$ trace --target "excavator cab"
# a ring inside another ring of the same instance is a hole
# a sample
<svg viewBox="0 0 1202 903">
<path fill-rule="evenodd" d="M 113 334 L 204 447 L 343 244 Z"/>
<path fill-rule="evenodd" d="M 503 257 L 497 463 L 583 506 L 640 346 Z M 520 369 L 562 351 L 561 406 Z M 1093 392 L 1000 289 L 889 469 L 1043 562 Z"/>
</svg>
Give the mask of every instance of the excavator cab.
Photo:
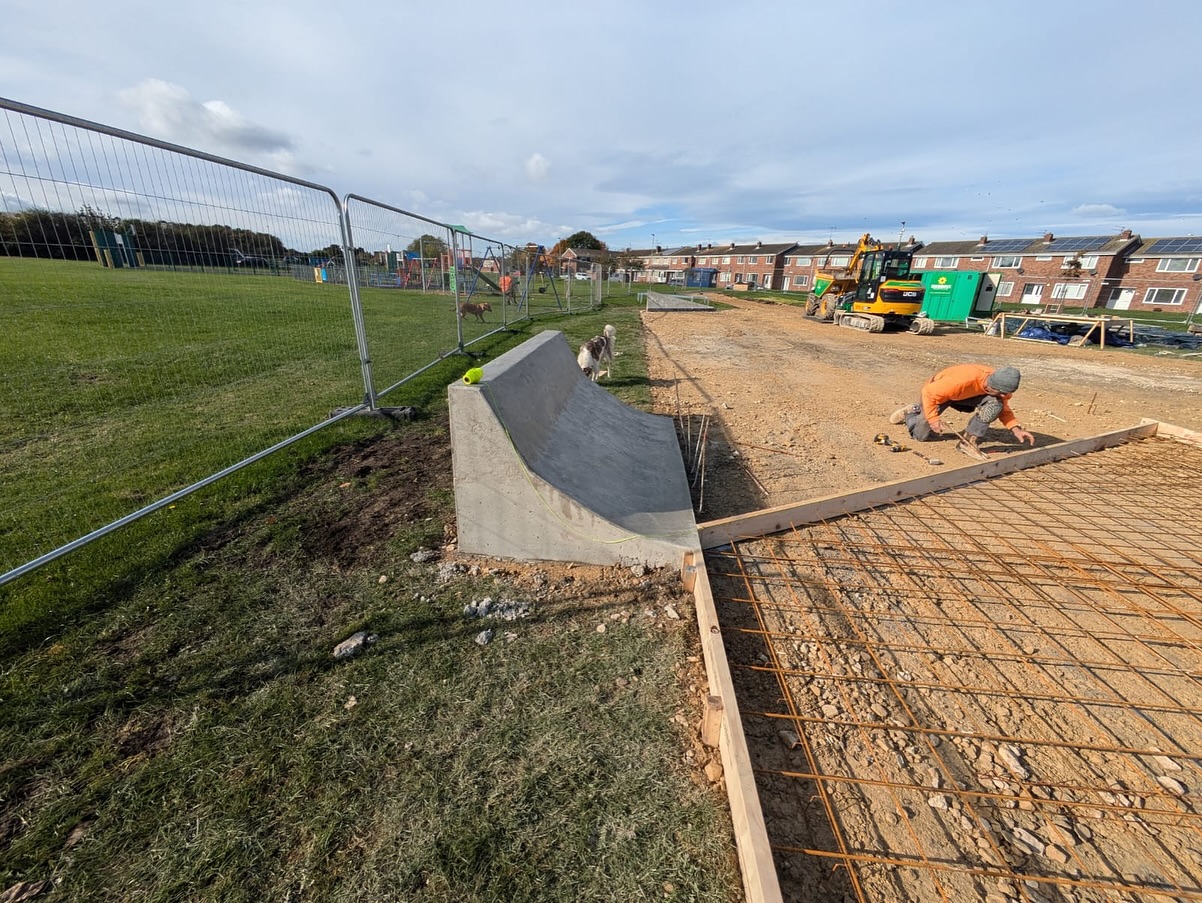
<svg viewBox="0 0 1202 903">
<path fill-rule="evenodd" d="M 864 254 L 858 283 L 855 290 L 856 301 L 871 302 L 877 298 L 882 283 L 888 283 L 893 280 L 912 281 L 911 272 L 912 256 L 907 252 L 880 250 Z"/>
</svg>

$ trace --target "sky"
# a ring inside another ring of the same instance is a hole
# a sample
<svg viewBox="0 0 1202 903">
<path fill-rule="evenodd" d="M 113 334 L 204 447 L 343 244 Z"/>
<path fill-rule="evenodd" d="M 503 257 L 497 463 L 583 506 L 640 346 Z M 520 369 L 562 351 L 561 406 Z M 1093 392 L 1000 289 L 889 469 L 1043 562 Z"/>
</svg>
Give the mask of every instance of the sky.
<svg viewBox="0 0 1202 903">
<path fill-rule="evenodd" d="M 1127 227 L 1147 238 L 1202 234 L 1202 4 L 1196 0 L 948 2 L 745 2 L 613 0 L 607 3 L 359 2 L 128 2 L 112 7 L 76 0 L 6 0 L 0 39 L 0 97 L 164 140 L 359 195 L 509 243 L 551 243 L 584 229 L 615 249 L 755 242 L 855 241 L 865 231 L 883 240 L 910 234 L 925 242 L 991 238 L 1114 234 Z"/>
</svg>

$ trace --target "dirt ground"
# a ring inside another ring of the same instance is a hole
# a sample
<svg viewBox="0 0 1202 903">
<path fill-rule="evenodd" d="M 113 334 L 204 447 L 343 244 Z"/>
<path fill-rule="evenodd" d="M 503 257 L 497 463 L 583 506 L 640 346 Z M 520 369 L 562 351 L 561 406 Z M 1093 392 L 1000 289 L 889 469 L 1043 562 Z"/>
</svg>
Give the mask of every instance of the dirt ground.
<svg viewBox="0 0 1202 903">
<path fill-rule="evenodd" d="M 1039 446 L 1137 425 L 1143 417 L 1202 430 L 1202 358 L 1167 358 L 1107 349 L 992 337 L 956 328 L 942 328 L 930 337 L 903 333 L 869 334 L 806 318 L 798 307 L 722 297 L 731 309 L 702 312 L 644 312 L 643 317 L 656 412 L 710 416 L 699 522 L 927 474 L 935 467 L 961 467 L 974 463 L 954 450 L 955 439 L 913 444 L 902 427 L 890 425 L 887 418 L 899 406 L 917 401 L 921 384 L 940 368 L 965 361 L 1020 368 L 1024 379 L 1010 406 Z M 911 451 L 894 453 L 872 441 L 881 432 L 945 463 L 933 466 Z M 982 447 L 994 453 L 1018 449 L 1008 431 L 994 428 Z M 949 411 L 947 422 L 962 430 L 970 415 Z"/>
<path fill-rule="evenodd" d="M 734 588 L 719 606 L 758 783 L 786 899 L 961 899 L 1014 900 L 1193 899 L 1192 803 L 1164 796 L 1188 792 L 1193 756 L 1140 758 L 1131 751 L 1147 746 L 1148 712 L 1159 707 L 1184 716 L 1172 726 L 1156 725 L 1154 741 L 1195 749 L 1193 671 L 1197 560 L 1195 517 L 1173 503 L 1148 507 L 1145 487 L 1131 486 L 1134 509 L 1114 516 L 1140 526 L 1120 556 L 1133 584 L 1116 595 L 1108 572 L 1093 580 L 1087 552 L 1104 549 L 1113 527 L 1101 522 L 1088 461 L 1068 463 L 1056 490 L 1001 489 L 1013 514 L 981 540 L 963 501 L 931 499 L 918 520 L 902 522 L 903 513 L 858 516 L 803 545 L 815 554 L 803 564 L 771 538 L 713 557 L 710 579 Z M 920 385 L 935 371 L 960 361 L 1019 367 L 1024 381 L 1011 406 L 1039 447 L 1134 426 L 1145 418 L 1202 430 L 1202 356 L 1186 358 L 997 338 L 950 327 L 930 336 L 864 333 L 805 318 L 795 307 L 724 298 L 731 310 L 643 314 L 656 412 L 683 417 L 691 444 L 706 430 L 698 522 L 860 489 L 975 463 L 954 450 L 954 438 L 918 444 L 886 419 L 895 408 L 917 400 Z M 830 848 L 807 771 L 829 776 L 843 837 L 867 858 L 901 855 L 881 873 L 865 865 L 855 886 L 831 861 L 795 851 Z M 778 743 L 783 694 L 805 725 L 807 756 Z M 1177 545 L 1182 577 L 1168 577 L 1163 551 L 1142 562 L 1144 532 Z M 1183 664 L 1143 661 L 1149 623 Z M 1020 449 L 1007 430 L 993 429 L 982 447 L 998 455 Z M 902 568 L 883 539 L 890 531 L 916 542 Z M 962 577 L 983 563 L 1005 577 L 1005 589 Z M 872 787 L 952 789 L 899 801 Z M 1063 598 L 1048 596 L 1052 569 L 1074 569 Z M 913 841 L 928 851 L 922 875 L 898 851 Z M 753 567 L 760 621 L 743 601 L 747 567 Z M 882 431 L 911 449 L 896 453 L 873 441 Z M 1063 686 L 1046 682 L 1046 674 L 1065 667 L 1076 676 Z M 916 737 L 931 726 L 953 742 L 931 745 Z M 861 529 L 878 544 L 857 548 L 844 540 Z M 1091 701 L 1118 692 L 1106 712 L 1093 712 Z M 899 700 L 910 715 L 901 721 L 885 718 Z M 1112 670 L 1131 676 L 1123 690 L 1110 683 Z M 970 415 L 948 412 L 947 422 L 962 429 Z M 1068 557 L 1031 553 L 1064 546 Z M 922 690 L 886 692 L 912 680 Z M 1158 464 L 1127 463 L 1134 475 Z M 1073 490 L 1085 514 L 1073 519 Z M 918 734 L 887 728 L 918 723 Z M 1160 610 L 1167 596 L 1179 600 L 1172 611 Z M 811 609 L 803 597 L 816 592 L 822 599 Z M 1194 472 L 1195 457 L 1174 472 Z M 1131 613 L 1122 606 L 1143 591 Z M 891 574 L 892 586 L 868 578 Z M 1148 806 L 1138 817 L 1123 807 Z"/>
</svg>

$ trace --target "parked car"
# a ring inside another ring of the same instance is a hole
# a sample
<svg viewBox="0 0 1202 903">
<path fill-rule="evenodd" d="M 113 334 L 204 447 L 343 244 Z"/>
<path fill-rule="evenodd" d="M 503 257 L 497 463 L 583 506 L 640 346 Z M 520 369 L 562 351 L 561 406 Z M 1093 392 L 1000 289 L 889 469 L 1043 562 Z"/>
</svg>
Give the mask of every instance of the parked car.
<svg viewBox="0 0 1202 903">
<path fill-rule="evenodd" d="M 591 281 L 592 278 L 590 274 L 578 272 L 574 274 L 574 279 L 578 281 Z"/>
<path fill-rule="evenodd" d="M 246 255 L 239 251 L 235 250 L 232 254 L 231 262 L 234 267 L 255 269 L 253 268 L 267 268 L 271 267 L 271 262 L 265 257 L 254 255 Z"/>
</svg>

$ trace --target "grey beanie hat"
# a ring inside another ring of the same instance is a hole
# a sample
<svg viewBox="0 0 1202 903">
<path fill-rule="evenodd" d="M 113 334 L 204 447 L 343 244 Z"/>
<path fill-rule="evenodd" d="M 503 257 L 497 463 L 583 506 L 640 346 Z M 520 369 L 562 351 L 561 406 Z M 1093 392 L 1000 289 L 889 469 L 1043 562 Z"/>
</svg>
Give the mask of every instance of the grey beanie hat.
<svg viewBox="0 0 1202 903">
<path fill-rule="evenodd" d="M 996 370 L 986 378 L 986 385 L 990 388 L 1004 394 L 1010 394 L 1016 391 L 1019 387 L 1021 376 L 1020 371 L 1013 367 L 1004 367 Z"/>
</svg>

